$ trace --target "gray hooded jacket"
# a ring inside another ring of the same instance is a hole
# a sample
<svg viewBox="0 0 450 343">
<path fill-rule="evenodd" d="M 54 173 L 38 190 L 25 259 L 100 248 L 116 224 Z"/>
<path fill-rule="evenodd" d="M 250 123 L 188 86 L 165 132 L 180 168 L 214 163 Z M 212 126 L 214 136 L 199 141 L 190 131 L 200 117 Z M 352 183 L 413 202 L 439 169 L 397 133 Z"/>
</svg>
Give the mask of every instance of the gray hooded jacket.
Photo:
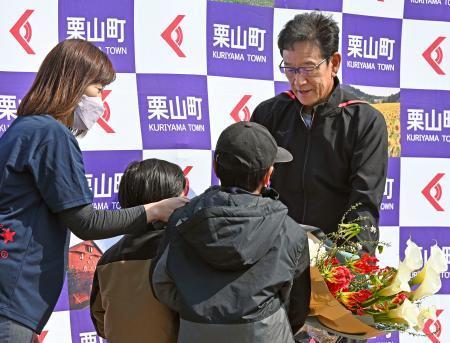
<svg viewBox="0 0 450 343">
<path fill-rule="evenodd" d="M 308 312 L 310 295 L 309 258 L 307 237 L 302 227 L 287 215 L 288 209 L 277 199 L 277 193 L 271 190 L 260 196 L 237 189 L 228 189 L 213 187 L 173 214 L 170 220 L 160 258 L 154 260 L 151 276 L 155 297 L 180 314 L 180 326 L 178 342 L 204 342 L 275 343 L 294 342 L 291 328 L 299 328 L 303 323 Z"/>
</svg>

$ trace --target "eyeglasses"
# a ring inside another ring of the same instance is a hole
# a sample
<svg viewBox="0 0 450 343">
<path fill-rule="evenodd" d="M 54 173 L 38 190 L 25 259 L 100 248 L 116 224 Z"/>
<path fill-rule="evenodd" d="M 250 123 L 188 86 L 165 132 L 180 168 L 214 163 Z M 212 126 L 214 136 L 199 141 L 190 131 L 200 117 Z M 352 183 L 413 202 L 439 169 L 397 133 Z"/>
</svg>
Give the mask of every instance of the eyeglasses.
<svg viewBox="0 0 450 343">
<path fill-rule="evenodd" d="M 328 59 L 329 58 L 325 58 L 317 64 L 315 65 L 310 66 L 294 67 L 284 66 L 284 60 L 280 61 L 279 68 L 282 74 L 283 72 L 287 77 L 291 77 L 297 74 L 300 74 L 304 76 L 311 76 L 316 74 L 318 69 L 320 65 Z"/>
</svg>

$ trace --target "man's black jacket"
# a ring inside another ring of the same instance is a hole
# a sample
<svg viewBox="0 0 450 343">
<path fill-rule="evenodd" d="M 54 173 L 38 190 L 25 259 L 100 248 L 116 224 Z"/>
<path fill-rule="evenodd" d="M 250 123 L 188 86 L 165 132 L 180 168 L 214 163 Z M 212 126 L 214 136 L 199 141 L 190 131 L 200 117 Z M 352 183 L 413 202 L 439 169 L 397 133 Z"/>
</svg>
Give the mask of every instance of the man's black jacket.
<svg viewBox="0 0 450 343">
<path fill-rule="evenodd" d="M 288 206 L 290 216 L 298 222 L 320 228 L 326 233 L 337 231 L 337 226 L 345 212 L 353 205 L 362 203 L 357 209 L 348 215 L 348 219 L 353 219 L 359 216 L 368 217 L 365 223 L 376 228 L 365 232 L 359 238 L 365 240 L 378 240 L 378 229 L 379 209 L 385 185 L 388 157 L 387 129 L 383 115 L 371 106 L 352 97 L 340 88 L 337 77 L 334 90 L 327 102 L 316 106 L 311 128 L 307 128 L 300 115 L 302 105 L 291 92 L 282 93 L 258 105 L 253 114 L 251 120 L 266 126 L 280 146 L 290 151 L 294 158 L 292 162 L 276 165 L 271 186 L 280 193 L 280 200 Z M 365 246 L 366 250 L 373 252 L 375 246 Z"/>
</svg>

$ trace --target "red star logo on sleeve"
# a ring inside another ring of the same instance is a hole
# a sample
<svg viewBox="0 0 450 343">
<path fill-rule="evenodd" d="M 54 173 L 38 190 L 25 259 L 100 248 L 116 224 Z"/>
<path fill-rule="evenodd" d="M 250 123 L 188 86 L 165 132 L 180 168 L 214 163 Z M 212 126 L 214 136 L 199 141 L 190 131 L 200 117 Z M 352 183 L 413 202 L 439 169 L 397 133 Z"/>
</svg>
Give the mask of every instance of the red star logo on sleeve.
<svg viewBox="0 0 450 343">
<path fill-rule="evenodd" d="M 8 228 L 9 229 L 3 229 L 3 233 L 0 234 L 3 238 L 3 240 L 5 244 L 9 242 L 13 242 L 14 240 L 13 238 L 16 233 L 17 232 L 12 231 Z"/>
</svg>

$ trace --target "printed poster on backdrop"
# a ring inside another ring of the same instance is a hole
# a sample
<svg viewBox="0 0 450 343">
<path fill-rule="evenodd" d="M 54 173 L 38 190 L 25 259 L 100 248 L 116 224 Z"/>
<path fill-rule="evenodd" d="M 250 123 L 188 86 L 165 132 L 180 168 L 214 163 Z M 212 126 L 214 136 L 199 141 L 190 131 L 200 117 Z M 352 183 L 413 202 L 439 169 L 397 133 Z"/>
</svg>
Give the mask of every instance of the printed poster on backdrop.
<svg viewBox="0 0 450 343">
<path fill-rule="evenodd" d="M 342 55 L 343 80 L 349 84 L 355 84 L 372 86 L 393 87 L 400 87 L 400 54 L 402 31 L 402 21 L 398 19 L 384 18 L 354 15 L 350 14 L 343 14 Z"/>
<path fill-rule="evenodd" d="M 136 73 L 206 75 L 207 66 L 206 61 L 206 9 L 208 2 L 204 0 L 191 1 L 181 0 L 150 1 L 145 0 L 135 0 L 135 25 L 136 29 L 135 34 L 136 58 Z"/>
<path fill-rule="evenodd" d="M 393 333 L 388 333 L 384 335 L 379 336 L 375 338 L 371 339 L 368 340 L 368 343 L 399 343 L 399 333 L 397 332 L 391 332 Z"/>
<path fill-rule="evenodd" d="M 0 8 L 2 20 L 0 22 L 0 44 L 2 51 L 0 55 L 0 71 L 25 72 L 37 72 L 40 65 L 47 54 L 58 42 L 58 0 L 36 1 L 12 1 L 2 0 L 0 3 Z"/>
<path fill-rule="evenodd" d="M 401 66 L 401 88 L 418 89 L 443 90 L 450 90 L 450 65 L 448 62 L 448 58 L 450 51 L 450 26 L 447 22 L 403 19 L 402 29 Z"/>
<path fill-rule="evenodd" d="M 189 148 L 202 149 L 211 149 L 210 132 L 210 124 L 206 76 L 154 74 L 152 75 L 138 74 L 137 79 L 141 129 L 144 149 L 185 149 Z"/>
<path fill-rule="evenodd" d="M 217 2 L 209 2 L 207 12 L 207 53 L 208 75 L 267 80 L 273 80 L 272 60 L 273 56 L 272 47 L 273 8 L 259 7 Z"/>
<path fill-rule="evenodd" d="M 427 20 L 438 21 L 443 21 L 448 23 L 450 20 L 450 0 L 404 0 L 404 18 L 413 19 Z"/>
<path fill-rule="evenodd" d="M 94 198 L 93 203 L 94 208 L 98 210 L 117 210 L 121 208 L 118 199 L 119 185 L 124 172 L 128 165 L 132 162 L 142 160 L 142 150 L 136 151 L 87 151 L 83 152 L 83 157 L 85 165 L 85 171 L 88 184 L 93 193 Z M 71 281 L 69 284 L 69 292 L 72 297 L 73 293 L 71 286 L 76 288 L 80 284 L 76 278 L 80 279 L 80 272 L 87 271 L 88 274 L 93 272 L 93 267 L 106 250 L 119 240 L 120 237 L 91 241 L 82 241 L 72 234 L 70 243 L 69 254 L 69 272 L 68 277 Z M 84 262 L 77 261 L 81 258 L 79 253 L 86 249 L 87 257 L 82 259 Z M 90 281 L 85 284 L 90 291 L 91 282 Z M 76 273 L 71 272 L 70 268 L 71 264 L 76 271 Z M 92 280 L 93 274 L 85 277 Z M 90 259 L 95 261 L 95 263 L 89 263 Z"/>
<path fill-rule="evenodd" d="M 450 202 L 450 159 L 426 158 L 427 159 L 402 157 L 400 176 L 401 181 L 400 194 L 400 226 L 412 226 L 425 227 L 429 226 L 438 227 L 448 227 L 450 222 L 450 210 L 449 206 Z"/>
<path fill-rule="evenodd" d="M 26 94 L 30 88 L 35 77 L 35 73 L 0 72 L 0 137 L 2 136 L 12 123 L 17 116 L 17 109 L 22 99 Z"/>
<path fill-rule="evenodd" d="M 402 103 L 401 110 L 401 119 L 403 156 L 418 157 L 431 157 L 450 158 L 450 91 L 434 90 L 408 89 L 402 89 L 401 98 Z"/>
<path fill-rule="evenodd" d="M 369 15 L 373 17 L 403 18 L 404 1 L 392 0 L 363 0 L 365 1 L 357 0 L 343 0 L 343 12 L 348 13 L 362 15 Z"/>
<path fill-rule="evenodd" d="M 78 340 L 72 339 L 71 330 L 71 319 L 70 312 L 67 310 L 62 311 L 57 309 L 55 309 L 47 323 L 41 333 L 38 337 L 40 343 L 71 343 L 78 342 L 83 343 Z"/>
<path fill-rule="evenodd" d="M 93 193 L 94 197 L 93 206 L 99 210 L 111 210 L 120 209 L 117 196 L 119 188 L 120 181 L 125 170 L 129 163 L 133 161 L 140 161 L 142 158 L 142 151 L 87 151 L 83 152 L 86 176 L 89 186 Z"/>
<path fill-rule="evenodd" d="M 393 267 L 397 267 L 400 259 L 399 252 L 399 226 L 380 226 L 379 229 L 380 234 L 379 241 L 389 245 L 384 247 L 382 252 L 376 251 L 376 256 L 379 260 L 379 266 L 382 267 L 390 266 Z"/>
<path fill-rule="evenodd" d="M 79 0 L 75 1 L 67 0 L 60 0 L 58 4 L 59 12 L 59 40 L 72 39 L 81 39 L 89 41 L 97 46 L 108 55 L 114 66 L 116 72 L 135 72 L 134 36 L 134 16 L 133 1 L 120 1 L 98 0 L 94 2 L 87 0 Z"/>
<path fill-rule="evenodd" d="M 94 326 L 90 315 L 90 311 L 89 307 L 84 309 L 78 310 L 74 310 L 70 311 L 71 331 L 72 339 L 72 343 L 106 343 L 106 340 L 104 340 L 99 336 L 98 336 Z"/>
<path fill-rule="evenodd" d="M 380 208 L 380 226 L 399 226 L 399 209 L 400 187 L 400 158 L 389 158 L 388 169 L 383 197 Z"/>
<path fill-rule="evenodd" d="M 143 150 L 143 159 L 154 158 L 162 159 L 177 164 L 182 170 L 186 178 L 189 190 L 187 197 L 190 199 L 204 192 L 211 184 L 211 178 L 212 158 L 210 150 Z"/>
<path fill-rule="evenodd" d="M 210 111 L 211 131 L 211 149 L 215 149 L 217 140 L 220 134 L 225 128 L 234 123 L 241 121 L 248 121 L 257 105 L 262 102 L 274 96 L 274 86 L 273 81 L 243 79 L 222 77 L 208 76 L 208 91 Z"/>
</svg>

